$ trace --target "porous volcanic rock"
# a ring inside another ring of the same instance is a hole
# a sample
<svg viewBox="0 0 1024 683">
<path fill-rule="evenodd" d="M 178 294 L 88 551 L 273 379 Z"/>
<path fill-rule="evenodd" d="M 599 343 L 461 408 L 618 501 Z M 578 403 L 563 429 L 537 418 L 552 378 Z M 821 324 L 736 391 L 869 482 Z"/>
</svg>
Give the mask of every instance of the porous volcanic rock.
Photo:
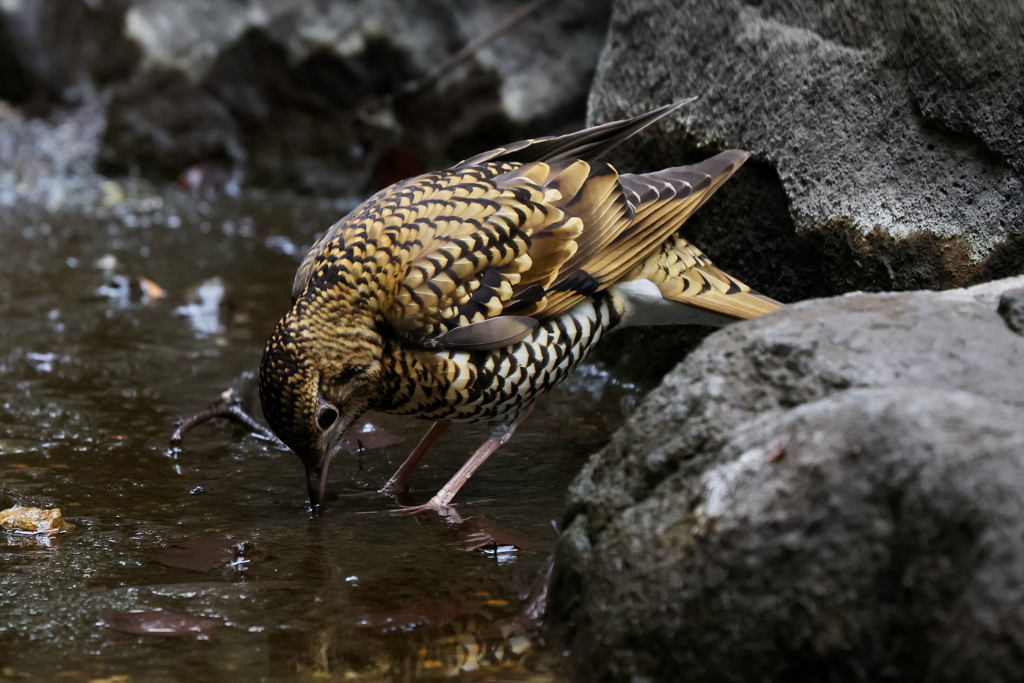
<svg viewBox="0 0 1024 683">
<path fill-rule="evenodd" d="M 646 136 L 646 144 L 625 149 L 614 158 L 621 169 L 654 170 L 734 146 L 754 153 L 747 165 L 685 229 L 721 265 L 771 296 L 787 301 L 851 291 L 958 287 L 1024 271 L 1024 41 L 1024 4 L 1002 0 L 858 0 L 821 2 L 817 0 L 615 0 L 609 35 L 588 104 L 591 125 L 631 115 L 686 96 L 699 97 L 690 107 Z"/>
<path fill-rule="evenodd" d="M 799 303 L 759 319 L 738 323 L 711 336 L 652 392 L 604 450 L 594 456 L 571 488 L 564 531 L 559 548 L 552 617 L 570 649 L 573 677 L 581 681 L 845 681 L 862 680 L 965 681 L 1020 680 L 1024 675 L 1024 375 L 1024 338 L 1010 327 L 1023 276 L 962 290 L 852 295 Z"/>
</svg>

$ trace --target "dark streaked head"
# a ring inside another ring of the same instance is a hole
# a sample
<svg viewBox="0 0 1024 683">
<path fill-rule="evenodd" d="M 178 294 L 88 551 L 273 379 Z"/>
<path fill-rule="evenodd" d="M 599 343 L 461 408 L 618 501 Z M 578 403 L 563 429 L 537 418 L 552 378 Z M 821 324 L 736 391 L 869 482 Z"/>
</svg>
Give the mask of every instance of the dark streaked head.
<svg viewBox="0 0 1024 683">
<path fill-rule="evenodd" d="M 319 329 L 324 325 L 308 325 L 294 309 L 281 320 L 267 344 L 261 362 L 259 384 L 262 409 L 267 422 L 276 435 L 299 456 L 305 468 L 310 504 L 316 510 L 323 502 L 328 466 L 341 448 L 341 443 L 359 417 L 377 402 L 381 349 L 379 336 L 369 327 L 344 325 L 334 322 L 320 334 L 309 334 L 310 329 Z"/>
</svg>

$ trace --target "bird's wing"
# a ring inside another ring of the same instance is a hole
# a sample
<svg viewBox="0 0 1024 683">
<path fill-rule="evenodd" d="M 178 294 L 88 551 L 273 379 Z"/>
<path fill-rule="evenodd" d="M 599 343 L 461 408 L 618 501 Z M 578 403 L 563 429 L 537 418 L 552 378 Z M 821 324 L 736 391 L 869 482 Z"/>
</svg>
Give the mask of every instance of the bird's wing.
<svg viewBox="0 0 1024 683">
<path fill-rule="evenodd" d="M 474 156 L 455 165 L 452 169 L 459 169 L 490 161 L 500 161 L 524 163 L 539 161 L 550 163 L 579 160 L 594 161 L 632 136 L 696 99 L 688 98 L 655 109 L 635 117 L 607 123 L 564 135 L 538 138 L 521 141 Z"/>
<path fill-rule="evenodd" d="M 329 242 L 341 239 L 341 231 L 347 224 L 349 216 L 347 216 L 335 224 L 321 235 L 306 253 L 297 270 L 293 280 L 291 294 L 293 303 L 299 298 L 313 274 L 316 262 Z"/>
<path fill-rule="evenodd" d="M 582 221 L 546 201 L 545 191 L 537 181 L 548 176 L 547 164 L 527 167 L 507 162 L 488 162 L 474 166 L 427 174 L 395 184 L 373 196 L 322 236 L 303 260 L 293 286 L 294 297 L 377 299 L 372 305 L 380 322 L 390 325 L 405 340 L 428 347 L 483 349 L 511 344 L 529 334 L 539 323 L 528 316 L 505 314 L 504 306 L 519 285 L 549 284 L 563 262 L 576 250 L 573 240 L 582 230 Z"/>
<path fill-rule="evenodd" d="M 548 163 L 595 160 L 630 137 L 696 99 L 688 98 L 650 111 L 635 117 L 607 123 L 564 135 L 525 140 L 486 152 L 456 164 L 451 170 L 458 171 L 489 162 L 510 162 L 505 168 L 529 162 L 540 161 Z M 312 274 L 317 260 L 331 241 L 341 239 L 343 230 L 349 226 L 348 215 L 325 232 L 308 251 L 297 270 L 293 283 L 292 294 L 293 301 L 302 293 Z M 366 202 L 373 204 L 393 190 L 393 186 L 380 191 Z"/>
<path fill-rule="evenodd" d="M 609 164 L 581 161 L 514 165 L 490 162 L 453 171 L 436 181 L 429 200 L 412 204 L 406 220 L 417 226 L 395 252 L 410 258 L 386 317 L 400 334 L 427 346 L 480 350 L 505 346 L 528 336 L 539 322 L 565 312 L 581 300 L 627 279 L 647 279 L 657 285 L 663 297 L 730 319 L 756 317 L 778 306 L 714 266 L 698 249 L 674 233 L 747 158 L 746 152 L 727 151 L 698 164 L 642 175 L 618 175 Z"/>
<path fill-rule="evenodd" d="M 710 259 L 675 232 L 739 167 L 749 156 L 745 151 L 729 150 L 697 164 L 642 175 L 628 174 L 617 175 L 611 167 L 596 165 L 578 192 L 566 204 L 567 210 L 583 218 L 584 230 L 577 242 L 577 252 L 564 265 L 561 273 L 546 293 L 543 310 L 537 314 L 545 318 L 564 313 L 586 296 L 624 280 L 649 279 L 657 285 L 663 297 L 730 319 L 755 317 L 778 308 L 778 303 L 753 292 L 745 285 L 712 265 Z"/>
<path fill-rule="evenodd" d="M 406 180 L 378 193 L 329 231 L 311 248 L 297 274 L 293 291 L 298 297 L 328 260 L 343 264 L 352 280 L 347 286 L 374 292 L 378 317 L 405 340 L 431 348 L 485 350 L 512 344 L 529 335 L 539 322 L 567 311 L 578 302 L 627 278 L 647 278 L 659 285 L 665 297 L 732 318 L 755 316 L 756 308 L 740 301 L 750 290 L 717 269 L 688 242 L 677 255 L 671 237 L 682 224 L 747 158 L 746 152 L 727 151 L 698 164 L 643 175 L 619 174 L 610 165 L 590 159 L 680 106 L 681 102 L 631 120 L 541 141 L 528 141 L 472 159 L 451 169 Z M 700 296 L 687 284 L 702 279 Z M 721 296 L 709 292 L 722 282 Z"/>
<path fill-rule="evenodd" d="M 583 231 L 583 221 L 550 201 L 558 195 L 542 186 L 551 169 L 544 163 L 522 165 L 488 162 L 473 166 L 425 176 L 392 198 L 401 208 L 401 222 L 389 231 L 392 256 L 405 263 L 390 288 L 393 294 L 383 316 L 401 336 L 425 346 L 483 350 L 508 345 L 525 337 L 539 324 L 536 318 L 506 309 L 515 294 L 535 285 L 543 288 L 551 285 L 566 260 L 577 250 L 575 240 Z"/>
</svg>

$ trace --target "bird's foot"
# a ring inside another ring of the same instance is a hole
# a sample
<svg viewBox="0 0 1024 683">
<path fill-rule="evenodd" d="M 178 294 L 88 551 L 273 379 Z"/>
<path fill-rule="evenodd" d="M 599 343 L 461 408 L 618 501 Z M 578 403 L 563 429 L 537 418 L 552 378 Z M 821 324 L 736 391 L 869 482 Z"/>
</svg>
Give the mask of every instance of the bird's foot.
<svg viewBox="0 0 1024 683">
<path fill-rule="evenodd" d="M 434 512 L 440 516 L 449 518 L 458 523 L 461 519 L 454 507 L 448 503 L 444 503 L 438 496 L 435 496 L 425 504 L 414 506 L 403 506 L 394 512 L 397 514 L 404 514 L 413 515 L 428 512 Z"/>
</svg>

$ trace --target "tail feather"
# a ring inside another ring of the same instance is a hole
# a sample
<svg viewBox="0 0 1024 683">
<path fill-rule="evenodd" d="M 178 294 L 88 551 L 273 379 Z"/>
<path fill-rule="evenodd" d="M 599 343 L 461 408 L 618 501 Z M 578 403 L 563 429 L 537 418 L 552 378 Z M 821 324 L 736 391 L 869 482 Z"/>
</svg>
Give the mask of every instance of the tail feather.
<svg viewBox="0 0 1024 683">
<path fill-rule="evenodd" d="M 734 320 L 756 317 L 777 310 L 782 304 L 752 290 L 746 285 L 713 265 L 708 257 L 681 236 L 675 235 L 661 246 L 660 250 L 636 266 L 623 280 L 647 280 L 656 285 L 662 296 L 666 299 Z"/>
</svg>

